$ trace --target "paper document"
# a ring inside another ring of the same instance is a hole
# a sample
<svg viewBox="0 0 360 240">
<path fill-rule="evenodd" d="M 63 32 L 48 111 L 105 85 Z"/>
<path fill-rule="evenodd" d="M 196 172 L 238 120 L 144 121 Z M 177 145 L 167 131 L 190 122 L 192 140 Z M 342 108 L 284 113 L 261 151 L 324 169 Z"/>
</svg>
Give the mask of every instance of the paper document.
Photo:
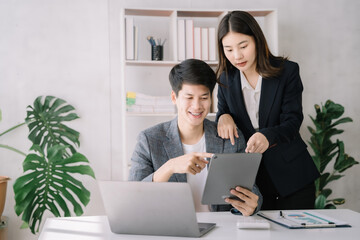
<svg viewBox="0 0 360 240">
<path fill-rule="evenodd" d="M 273 211 L 261 212 L 257 214 L 262 217 L 285 227 L 293 229 L 306 228 L 315 228 L 348 227 L 352 227 L 348 223 L 335 219 L 315 211 L 299 210 L 290 210 L 286 211 Z"/>
</svg>

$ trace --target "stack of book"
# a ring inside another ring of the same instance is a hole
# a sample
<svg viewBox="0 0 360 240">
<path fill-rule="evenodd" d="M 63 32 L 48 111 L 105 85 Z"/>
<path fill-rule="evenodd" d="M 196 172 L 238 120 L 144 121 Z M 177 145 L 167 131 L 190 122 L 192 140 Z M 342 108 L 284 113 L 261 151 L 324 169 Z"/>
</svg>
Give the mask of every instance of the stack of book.
<svg viewBox="0 0 360 240">
<path fill-rule="evenodd" d="M 178 60 L 182 61 L 186 59 L 193 58 L 199 59 L 205 61 L 216 61 L 216 32 L 215 28 L 211 27 L 207 28 L 194 27 L 194 23 L 192 19 L 179 19 L 178 22 Z"/>
<path fill-rule="evenodd" d="M 174 104 L 172 102 L 170 96 L 154 96 L 146 95 L 141 93 L 133 92 L 127 92 L 126 99 L 127 110 L 128 112 L 139 113 L 176 113 L 176 108 Z"/>
</svg>

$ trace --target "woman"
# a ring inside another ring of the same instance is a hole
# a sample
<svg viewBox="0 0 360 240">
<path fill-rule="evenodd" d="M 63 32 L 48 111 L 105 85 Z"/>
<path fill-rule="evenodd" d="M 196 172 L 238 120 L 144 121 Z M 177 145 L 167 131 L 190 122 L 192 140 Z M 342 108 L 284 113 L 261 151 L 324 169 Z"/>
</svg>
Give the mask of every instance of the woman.
<svg viewBox="0 0 360 240">
<path fill-rule="evenodd" d="M 272 55 L 269 49 L 265 38 L 257 22 L 249 13 L 242 11 L 233 11 L 225 16 L 220 22 L 218 30 L 218 41 L 219 63 L 216 73 L 220 83 L 218 94 L 218 110 L 216 118 L 218 122 L 218 133 L 221 137 L 226 139 L 230 138 L 232 143 L 237 135 L 236 126 L 242 131 L 247 142 L 246 152 L 253 153 L 264 153 L 256 181 L 264 200 L 262 209 L 308 209 L 314 207 L 315 195 L 314 180 L 319 177 L 319 173 L 308 151 L 306 145 L 299 134 L 299 130 L 303 119 L 302 106 L 302 94 L 303 88 L 299 73 L 299 67 L 297 63 L 289 61 L 285 58 Z"/>
</svg>

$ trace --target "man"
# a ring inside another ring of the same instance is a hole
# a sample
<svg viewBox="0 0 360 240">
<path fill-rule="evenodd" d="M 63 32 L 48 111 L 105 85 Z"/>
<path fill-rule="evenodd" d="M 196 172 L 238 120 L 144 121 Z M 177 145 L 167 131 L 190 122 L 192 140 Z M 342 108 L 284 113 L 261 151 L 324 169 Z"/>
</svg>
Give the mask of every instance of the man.
<svg viewBox="0 0 360 240">
<path fill-rule="evenodd" d="M 137 144 L 132 157 L 132 166 L 130 172 L 129 180 L 133 181 L 174 182 L 188 182 L 192 190 L 196 211 L 210 211 L 207 205 L 201 205 L 201 195 L 203 191 L 207 175 L 207 158 L 211 158 L 212 153 L 225 153 L 244 152 L 245 146 L 245 141 L 241 131 L 233 146 L 229 140 L 225 140 L 217 136 L 217 123 L 205 119 L 210 110 L 212 92 L 216 84 L 216 77 L 214 72 L 205 62 L 194 59 L 188 59 L 173 67 L 169 74 L 169 78 L 172 89 L 171 95 L 172 101 L 177 107 L 177 117 L 171 121 L 159 124 L 143 131 L 139 135 Z M 242 200 L 228 199 L 224 200 L 231 205 L 211 205 L 211 211 L 226 211 L 233 207 L 232 212 L 250 216 L 260 209 L 262 202 L 262 196 L 255 185 L 252 191 L 239 186 L 229 192 Z"/>
</svg>

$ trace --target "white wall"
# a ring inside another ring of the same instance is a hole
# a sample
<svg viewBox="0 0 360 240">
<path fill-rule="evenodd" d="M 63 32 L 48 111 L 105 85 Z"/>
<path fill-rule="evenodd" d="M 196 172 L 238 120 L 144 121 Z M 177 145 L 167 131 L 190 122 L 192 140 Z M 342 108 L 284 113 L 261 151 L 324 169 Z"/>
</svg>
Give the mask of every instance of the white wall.
<svg viewBox="0 0 360 240">
<path fill-rule="evenodd" d="M 154 1 L 136 0 L 0 0 L 0 107 L 3 112 L 3 120 L 0 124 L 0 132 L 22 121 L 26 114 L 26 108 L 38 95 L 53 95 L 63 98 L 75 107 L 81 118 L 70 124 L 81 133 L 81 147 L 79 151 L 88 157 L 98 179 L 121 179 L 121 170 L 117 166 L 121 149 L 115 143 L 119 142 L 120 127 L 119 104 L 117 93 L 119 89 L 118 79 L 120 78 L 119 11 L 120 7 L 159 8 L 256 9 L 277 8 L 279 25 L 279 52 L 300 64 L 302 78 L 305 89 L 303 96 L 304 120 L 301 132 L 305 140 L 310 138 L 305 126 L 311 125 L 308 115 L 314 115 L 313 105 L 331 99 L 344 105 L 346 110 L 346 116 L 353 117 L 354 123 L 344 125 L 345 132 L 340 138 L 345 141 L 346 151 L 359 161 L 360 152 L 357 141 L 357 135 L 360 131 L 359 100 L 360 83 L 357 79 L 360 74 L 359 59 L 360 26 L 359 22 L 360 1 L 320 0 L 316 1 L 264 0 L 251 1 L 215 0 L 158 0 Z M 341 207 L 360 211 L 360 184 L 355 175 L 360 173 L 360 167 L 356 166 L 346 171 L 346 176 L 332 185 L 334 197 L 346 197 L 347 203 Z M 19 230 L 21 222 L 13 210 L 14 203 L 12 187 L 10 185 L 4 215 L 10 216 L 9 239 L 38 239 L 26 230 Z M 21 165 L 23 158 L 19 155 L 0 149 L 0 175 L 8 175 L 15 180 L 22 172 Z M 105 214 L 95 180 L 86 177 L 82 178 L 92 194 L 92 199 L 85 211 L 85 215 L 94 215 Z M 28 131 L 24 128 L 0 139 L 0 143 L 11 144 L 26 151 L 30 145 L 26 137 Z"/>
</svg>

